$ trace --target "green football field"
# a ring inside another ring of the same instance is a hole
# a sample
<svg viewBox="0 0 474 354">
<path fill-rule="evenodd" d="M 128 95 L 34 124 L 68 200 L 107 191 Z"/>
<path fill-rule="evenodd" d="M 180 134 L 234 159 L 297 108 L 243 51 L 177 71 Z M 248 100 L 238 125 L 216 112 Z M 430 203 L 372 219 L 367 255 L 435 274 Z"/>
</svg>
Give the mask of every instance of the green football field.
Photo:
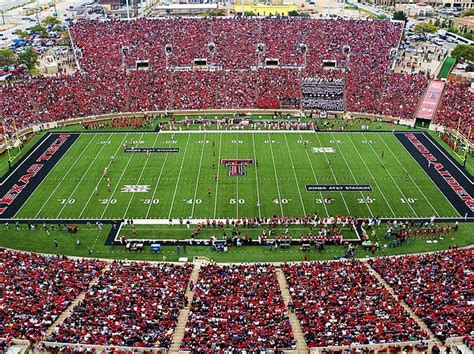
<svg viewBox="0 0 474 354">
<path fill-rule="evenodd" d="M 299 132 L 218 132 L 182 132 L 105 133 L 83 133 L 20 209 L 16 217 L 29 219 L 36 218 L 145 219 L 210 218 L 269 217 L 273 215 L 302 216 L 316 212 L 320 215 L 352 214 L 361 216 L 402 217 L 459 216 L 457 212 L 392 133 L 329 133 Z M 308 192 L 305 185 L 370 185 L 372 192 Z M 245 176 L 229 176 L 229 167 L 219 163 L 224 159 L 245 159 L 253 161 L 243 169 Z M 179 152 L 124 152 L 124 142 L 130 147 L 143 148 L 179 148 Z M 106 167 L 110 180 L 110 192 L 103 172 Z"/>
</svg>

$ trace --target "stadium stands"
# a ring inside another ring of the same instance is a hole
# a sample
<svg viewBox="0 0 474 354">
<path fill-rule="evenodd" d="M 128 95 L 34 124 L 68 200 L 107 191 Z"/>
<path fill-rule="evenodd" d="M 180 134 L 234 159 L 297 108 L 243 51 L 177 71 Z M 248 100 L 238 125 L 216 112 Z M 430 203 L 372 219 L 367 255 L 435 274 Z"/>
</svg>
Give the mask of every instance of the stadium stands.
<svg viewBox="0 0 474 354">
<path fill-rule="evenodd" d="M 418 325 L 387 290 L 369 272 L 365 265 L 358 261 L 306 263 L 287 265 L 283 267 L 292 300 L 291 306 L 294 310 L 301 324 L 304 335 L 309 347 L 316 347 L 358 344 L 383 343 L 417 340 L 428 338 Z"/>
<path fill-rule="evenodd" d="M 473 275 L 472 271 L 474 253 L 472 249 L 465 250 L 454 250 L 424 255 L 414 255 L 403 257 L 379 258 L 369 261 L 372 265 L 394 289 L 402 300 L 406 302 L 423 320 L 431 329 L 436 336 L 443 340 L 449 337 L 470 335 L 474 327 L 474 310 L 471 302 L 473 293 L 472 280 Z"/>
<path fill-rule="evenodd" d="M 0 338 L 9 337 L 27 339 L 34 342 L 42 336 L 58 317 L 81 292 L 87 289 L 89 282 L 98 275 L 104 264 L 103 262 L 88 260 L 73 260 L 65 257 L 45 256 L 27 253 L 20 253 L 1 250 L 0 258 Z"/>
<path fill-rule="evenodd" d="M 228 266 L 208 265 L 201 268 L 199 280 L 195 286 L 195 294 L 188 320 L 182 345 L 182 350 L 190 350 L 194 353 L 235 349 L 240 350 L 248 349 L 253 350 L 294 348 L 295 344 L 291 327 L 273 266 L 267 265 L 234 265 Z"/>
<path fill-rule="evenodd" d="M 146 347 L 169 348 L 180 309 L 186 305 L 185 293 L 192 269 L 191 265 L 180 266 L 166 263 L 155 265 L 147 263 L 132 263 L 114 262 L 100 277 L 97 284 L 92 286 L 87 293 L 85 299 L 76 306 L 71 316 L 49 336 L 48 340 L 52 342 Z"/>
<path fill-rule="evenodd" d="M 388 21 L 291 18 L 244 19 L 240 18 L 166 19 L 138 19 L 134 21 L 108 21 L 104 23 L 81 21 L 71 26 L 71 34 L 77 50 L 81 71 L 72 75 L 18 82 L 0 88 L 0 114 L 8 119 L 14 118 L 19 129 L 38 123 L 108 113 L 183 109 L 301 108 L 301 85 L 305 78 L 316 78 L 328 80 L 345 79 L 345 111 L 378 114 L 409 119 L 413 117 L 428 80 L 425 76 L 391 73 L 390 69 L 401 35 L 401 23 Z M 454 128 L 462 118 L 464 133 L 472 123 L 472 94 L 466 85 L 449 84 L 435 122 Z M 194 59 L 204 59 L 212 70 L 204 71 L 194 65 Z M 266 59 L 277 60 L 279 65 L 275 68 L 266 67 Z M 147 62 L 148 70 L 137 70 L 136 61 Z M 12 132 L 11 123 L 7 123 L 7 131 Z M 340 103 L 334 107 L 341 109 Z"/>
<path fill-rule="evenodd" d="M 445 87 L 443 96 L 441 102 L 434 120 L 434 122 L 451 128 L 457 128 L 460 121 L 460 129 L 466 136 L 469 131 L 469 127 L 474 128 L 474 92 L 469 89 L 469 83 L 461 83 L 449 82 Z"/>
</svg>

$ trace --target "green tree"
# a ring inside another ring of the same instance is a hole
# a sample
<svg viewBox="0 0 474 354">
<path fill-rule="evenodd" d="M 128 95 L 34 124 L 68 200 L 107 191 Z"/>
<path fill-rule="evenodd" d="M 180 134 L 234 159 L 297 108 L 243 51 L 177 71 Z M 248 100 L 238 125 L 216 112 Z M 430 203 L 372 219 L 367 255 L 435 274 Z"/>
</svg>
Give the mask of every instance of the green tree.
<svg viewBox="0 0 474 354">
<path fill-rule="evenodd" d="M 38 61 L 38 54 L 30 47 L 24 51 L 19 54 L 18 55 L 20 62 L 25 65 L 30 72 L 34 69 Z"/>
<path fill-rule="evenodd" d="M 14 34 L 23 39 L 24 38 L 28 36 L 28 32 L 20 29 L 18 29 L 13 32 L 13 34 Z"/>
<path fill-rule="evenodd" d="M 420 23 L 415 26 L 414 31 L 416 33 L 418 33 L 424 35 L 428 33 L 432 33 L 436 31 L 438 29 L 434 24 L 423 22 L 425 23 Z"/>
<path fill-rule="evenodd" d="M 29 28 L 30 33 L 35 32 L 40 32 L 38 33 L 45 32 L 46 32 L 46 28 L 43 26 L 38 24 L 36 25 L 35 25 Z"/>
<path fill-rule="evenodd" d="M 10 49 L 2 48 L 4 49 L 0 49 L 0 67 L 13 65 L 17 63 L 17 59 L 16 55 L 14 51 Z"/>
<path fill-rule="evenodd" d="M 408 18 L 406 14 L 402 11 L 395 11 L 393 14 L 393 19 L 395 20 L 404 21 L 405 23 L 405 25 L 408 21 Z"/>
<path fill-rule="evenodd" d="M 61 21 L 57 18 L 53 16 L 47 16 L 47 17 L 43 19 L 42 24 L 45 26 L 51 25 L 53 26 L 61 24 Z"/>
<path fill-rule="evenodd" d="M 474 8 L 470 9 L 469 9 L 462 12 L 460 16 L 463 17 L 474 16 Z"/>
<path fill-rule="evenodd" d="M 452 51 L 450 55 L 458 59 L 468 60 L 470 61 L 474 61 L 474 47 L 470 45 L 464 44 L 459 44 L 461 45 L 457 45 Z"/>
</svg>

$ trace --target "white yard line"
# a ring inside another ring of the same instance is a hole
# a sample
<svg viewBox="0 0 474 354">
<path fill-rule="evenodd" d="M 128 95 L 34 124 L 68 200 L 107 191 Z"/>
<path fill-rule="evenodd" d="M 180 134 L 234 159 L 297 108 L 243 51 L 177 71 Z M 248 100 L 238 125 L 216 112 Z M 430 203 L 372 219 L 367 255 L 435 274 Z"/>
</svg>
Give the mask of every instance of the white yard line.
<svg viewBox="0 0 474 354">
<path fill-rule="evenodd" d="M 406 197 L 393 177 L 387 169 L 387 172 L 390 177 L 397 188 L 402 196 L 406 201 Z M 382 163 L 383 165 L 383 162 L 378 154 L 373 147 L 369 142 L 368 146 L 369 145 L 374 153 L 377 157 L 381 164 Z M 418 217 L 418 215 L 414 209 L 411 204 L 408 204 L 410 208 L 416 217 Z M 369 140 L 365 137 L 365 134 L 362 134 L 365 140 Z"/>
<path fill-rule="evenodd" d="M 307 149 L 305 149 L 305 152 L 309 163 L 312 171 L 313 177 L 315 180 L 316 184 L 319 184 L 312 162 L 308 153 Z M 324 198 L 322 192 L 320 192 L 321 200 L 325 210 L 326 214 L 326 216 L 329 216 L 329 213 L 327 207 L 325 202 L 324 204 Z M 303 137 L 300 133 L 300 137 L 302 141 L 303 139 Z"/>
<path fill-rule="evenodd" d="M 81 158 L 88 148 L 93 141 L 95 140 L 96 136 L 95 136 L 90 139 L 90 140 L 86 146 L 75 160 L 73 164 L 68 168 L 67 172 L 63 175 L 61 179 L 54 189 L 49 195 L 49 196 L 42 206 L 38 211 L 35 216 L 35 218 L 37 218 L 46 205 L 47 205 L 53 196 L 55 194 L 62 184 L 66 179 L 66 178 L 73 169 L 77 163 L 81 160 Z M 59 161 L 56 163 L 56 167 L 58 165 Z"/>
<path fill-rule="evenodd" d="M 176 196 L 180 180 L 181 173 L 183 168 L 183 166 L 185 159 L 186 154 L 189 143 L 190 137 L 191 136 L 189 133 L 182 159 L 179 171 L 178 177 L 176 182 L 176 186 L 174 192 L 171 205 L 170 206 L 169 212 L 168 219 L 171 219 L 172 212 Z M 193 199 L 193 203 L 195 202 Z"/>
<path fill-rule="evenodd" d="M 145 162 L 145 163 L 141 171 L 137 184 L 140 184 L 142 177 L 147 165 L 151 155 L 149 152 Z M 137 192 L 132 192 L 132 195 L 130 199 L 126 209 L 123 216 L 123 219 L 125 219 L 129 210 L 134 197 L 136 193 Z M 155 147 L 156 143 L 158 139 L 159 134 L 157 133 L 153 143 L 153 146 L 151 147 Z"/>
<path fill-rule="evenodd" d="M 79 216 L 80 219 L 90 202 L 95 193 L 95 191 L 92 191 Z M 116 151 L 115 150 L 114 156 L 116 156 L 123 144 L 129 133 L 127 133 L 119 145 Z M 102 175 L 96 185 L 97 188 L 104 176 Z M 111 160 L 106 167 L 109 168 L 112 162 Z"/>
<path fill-rule="evenodd" d="M 223 135 L 221 134 L 220 133 L 219 147 L 218 164 L 217 171 L 216 190 L 215 194 L 214 209 L 213 218 L 216 219 L 217 205 L 218 195 L 218 191 L 219 185 L 220 175 L 221 155 L 222 139 Z"/>
<path fill-rule="evenodd" d="M 256 177 L 256 183 L 257 201 L 257 205 L 259 217 L 260 220 L 262 218 L 261 213 L 261 202 L 259 190 L 258 170 L 256 153 L 254 136 L 252 133 L 252 140 L 254 156 L 255 173 Z"/>
<path fill-rule="evenodd" d="M 341 149 L 341 154 L 346 165 L 356 185 L 358 183 L 356 178 L 353 173 L 345 157 L 345 154 L 343 154 Z M 373 217 L 374 215 L 367 200 L 367 199 L 361 191 L 360 194 L 364 203 L 368 209 L 371 216 Z M 337 143 L 337 139 L 335 138 L 334 133 L 331 132 L 331 136 L 339 150 L 339 144 Z"/>
<path fill-rule="evenodd" d="M 155 185 L 152 197 L 150 200 L 150 203 L 148 207 L 146 216 L 144 217 L 147 219 L 149 218 L 149 214 L 152 206 L 155 199 L 157 189 L 162 178 L 162 174 L 168 158 L 169 154 L 167 153 L 161 167 L 160 173 L 157 180 L 156 185 Z M 174 134 L 171 138 L 168 148 L 170 148 L 172 144 L 171 141 L 172 140 L 174 139 Z"/>
<path fill-rule="evenodd" d="M 236 200 L 236 219 L 240 218 L 239 217 L 239 176 L 236 176 L 237 181 L 236 186 L 236 195 L 237 193 Z M 236 158 L 238 159 L 239 157 L 239 135 L 237 130 L 237 140 L 236 138 L 237 146 L 237 154 Z"/>
<path fill-rule="evenodd" d="M 194 214 L 195 207 L 196 203 L 195 202 L 197 194 L 199 184 L 199 180 L 201 172 L 203 158 L 204 152 L 204 148 L 206 145 L 206 137 L 207 133 L 204 133 L 203 143 L 202 146 L 200 160 L 197 178 L 196 181 L 194 194 L 192 206 L 191 215 L 191 219 L 193 218 Z"/>
<path fill-rule="evenodd" d="M 426 196 L 419 187 L 417 183 L 416 183 L 395 154 L 394 154 L 392 150 L 387 144 L 384 139 L 379 136 L 378 136 L 383 143 L 386 147 L 388 151 L 392 154 L 397 161 L 397 162 L 403 170 L 409 177 L 413 184 L 414 184 L 425 200 L 430 206 L 436 215 L 437 216 L 441 216 L 430 202 Z M 434 184 L 434 183 L 428 175 L 428 179 Z M 437 188 L 436 184 L 435 187 Z M 397 141 L 398 143 L 398 138 Z"/>
<path fill-rule="evenodd" d="M 282 201 L 279 184 L 278 178 L 275 165 L 275 161 L 273 151 L 272 144 L 269 144 L 270 146 L 271 153 L 275 178 L 278 194 L 279 199 L 279 203 L 281 211 L 281 215 L 284 216 L 283 208 L 282 205 Z M 271 140 L 270 134 L 268 132 L 268 139 Z"/>
<path fill-rule="evenodd" d="M 110 204 L 110 198 L 112 198 L 115 194 L 120 184 L 134 155 L 134 153 L 130 153 L 130 156 L 128 160 L 126 165 L 123 170 L 118 181 L 117 181 L 116 185 L 113 190 L 111 194 L 108 202 L 101 215 L 101 219 L 103 218 Z M 138 142 L 142 139 L 144 134 L 142 133 L 138 139 L 137 142 Z"/>
<path fill-rule="evenodd" d="M 65 199 L 66 201 L 71 199 L 71 198 L 77 190 L 84 179 L 88 172 L 92 167 L 102 151 L 106 146 L 108 144 L 103 144 L 103 145 L 86 170 L 82 175 L 81 179 L 79 181 L 70 195 Z M 57 219 L 61 215 L 65 208 L 65 207 L 69 204 L 65 203 L 56 217 Z M 107 139 L 107 140 L 111 138 L 112 134 L 111 133 Z"/>
<path fill-rule="evenodd" d="M 364 158 L 361 155 L 355 144 L 353 142 L 349 134 L 348 137 L 350 141 L 358 155 L 360 160 L 361 160 L 364 165 L 366 169 L 369 173 L 374 182 L 379 190 L 385 202 L 389 208 L 391 212 L 393 217 L 396 217 L 396 214 L 391 206 L 382 190 L 376 180 L 371 171 L 365 162 Z"/>
<path fill-rule="evenodd" d="M 308 215 L 305 208 L 304 202 L 302 197 L 301 192 L 296 173 L 295 168 L 291 154 L 291 153 L 288 142 L 287 135 L 284 135 L 286 143 L 287 148 L 289 155 L 292 168 L 293 174 L 294 175 L 297 188 L 301 204 L 302 205 L 303 215 Z M 271 140 L 270 141 L 270 145 L 272 145 Z"/>
<path fill-rule="evenodd" d="M 346 201 L 342 192 L 339 192 L 340 195 L 346 208 L 348 214 L 352 214 L 351 213 Z M 330 169 L 336 184 L 339 184 L 334 172 L 332 166 L 330 166 Z M 316 137 L 317 137 L 318 143 L 320 146 L 321 148 L 322 146 L 321 141 L 320 141 L 318 133 L 315 133 L 313 132 Z M 328 164 L 329 166 L 329 162 L 326 153 L 323 153 Z M 324 199 L 323 202 L 324 204 Z"/>
</svg>

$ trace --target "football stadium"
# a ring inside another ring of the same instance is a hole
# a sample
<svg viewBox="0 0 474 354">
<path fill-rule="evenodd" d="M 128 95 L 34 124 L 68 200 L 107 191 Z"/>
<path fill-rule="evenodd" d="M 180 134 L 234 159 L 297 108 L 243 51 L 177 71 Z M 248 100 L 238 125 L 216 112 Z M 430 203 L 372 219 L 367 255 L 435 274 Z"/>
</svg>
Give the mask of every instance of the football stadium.
<svg viewBox="0 0 474 354">
<path fill-rule="evenodd" d="M 276 16 L 166 17 L 68 21 L 64 30 L 69 39 L 67 65 L 74 69 L 61 70 L 53 75 L 14 74 L 0 85 L 0 176 L 0 352 L 5 353 L 391 353 L 471 353 L 474 346 L 474 220 L 473 141 L 474 97 L 470 82 L 437 76 L 434 72 L 402 72 L 393 70 L 405 39 L 403 20 Z"/>
</svg>

